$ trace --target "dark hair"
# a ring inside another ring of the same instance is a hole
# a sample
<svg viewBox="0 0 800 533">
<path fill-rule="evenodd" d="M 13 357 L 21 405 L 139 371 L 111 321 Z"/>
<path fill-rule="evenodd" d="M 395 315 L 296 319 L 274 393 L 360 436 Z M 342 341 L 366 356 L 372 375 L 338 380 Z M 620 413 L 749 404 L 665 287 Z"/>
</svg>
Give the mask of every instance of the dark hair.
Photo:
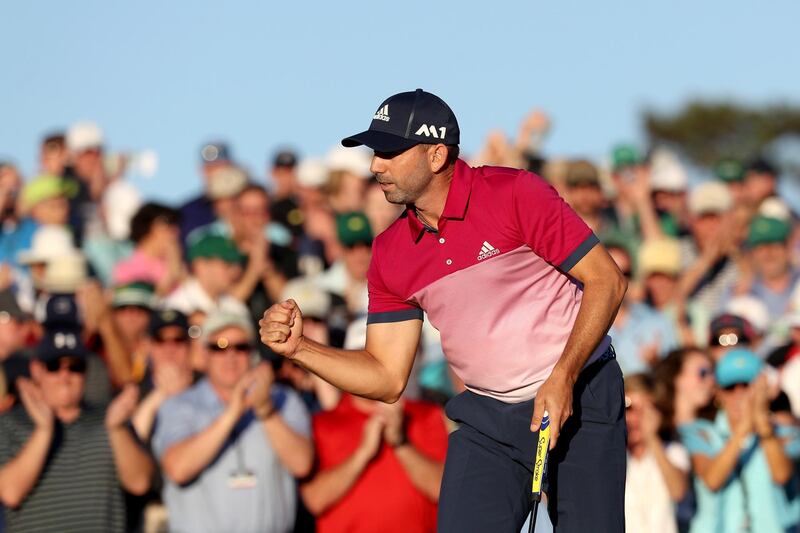
<svg viewBox="0 0 800 533">
<path fill-rule="evenodd" d="M 661 433 L 667 435 L 675 437 L 677 429 L 674 422 L 676 393 L 675 382 L 682 370 L 687 359 L 691 356 L 697 354 L 707 357 L 709 361 L 713 361 L 710 355 L 703 349 L 696 347 L 685 347 L 669 352 L 667 356 L 656 364 L 653 371 L 655 385 L 653 393 L 655 406 L 662 414 Z M 697 412 L 699 418 L 713 418 L 715 410 L 713 403 Z"/>
<path fill-rule="evenodd" d="M 266 188 L 259 184 L 251 182 L 248 182 L 246 185 L 236 196 L 237 199 L 248 193 L 253 192 L 257 192 L 261 194 L 266 198 L 269 203 L 270 197 L 269 193 Z"/>
<path fill-rule="evenodd" d="M 48 149 L 61 149 L 65 148 L 66 143 L 65 139 L 65 135 L 62 133 L 54 133 L 48 135 L 43 138 L 42 143 L 43 146 Z"/>
<path fill-rule="evenodd" d="M 455 164 L 459 157 L 460 149 L 458 145 L 446 145 L 448 151 L 446 164 L 449 165 Z"/>
<path fill-rule="evenodd" d="M 137 244 L 149 234 L 152 228 L 153 224 L 160 221 L 172 225 L 178 225 L 180 222 L 180 213 L 176 209 L 157 203 L 146 203 L 139 209 L 133 217 L 130 224 L 130 239 Z"/>
</svg>

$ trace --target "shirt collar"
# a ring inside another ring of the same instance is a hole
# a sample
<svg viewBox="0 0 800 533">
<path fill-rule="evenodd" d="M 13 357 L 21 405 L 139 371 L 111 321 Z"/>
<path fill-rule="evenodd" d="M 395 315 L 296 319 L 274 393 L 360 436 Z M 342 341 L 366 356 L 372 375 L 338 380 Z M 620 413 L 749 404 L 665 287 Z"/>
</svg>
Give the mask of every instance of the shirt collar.
<svg viewBox="0 0 800 533">
<path fill-rule="evenodd" d="M 462 220 L 464 219 L 471 192 L 474 170 L 463 161 L 459 159 L 455 163 L 455 168 L 448 192 L 444 208 L 441 217 L 445 219 L 455 219 Z M 417 242 L 425 229 L 422 223 L 418 218 L 413 204 L 408 204 L 406 208 L 405 216 L 407 217 L 410 231 L 412 239 Z"/>
</svg>

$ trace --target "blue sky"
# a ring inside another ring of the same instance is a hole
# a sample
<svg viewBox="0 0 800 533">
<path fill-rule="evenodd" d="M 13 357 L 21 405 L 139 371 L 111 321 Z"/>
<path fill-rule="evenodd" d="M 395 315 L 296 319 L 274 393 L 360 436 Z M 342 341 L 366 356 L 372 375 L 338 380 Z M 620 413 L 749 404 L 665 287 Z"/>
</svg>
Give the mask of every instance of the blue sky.
<svg viewBox="0 0 800 533">
<path fill-rule="evenodd" d="M 799 101 L 800 75 L 796 58 L 796 21 L 800 19 L 800 3 L 793 0 L 745 1 L 697 0 L 576 2 L 470 2 L 409 0 L 402 2 L 309 2 L 95 1 L 53 2 L 12 2 L 1 7 L 0 58 L 3 70 L 0 88 L 0 156 L 15 159 L 28 176 L 36 170 L 36 148 L 41 135 L 80 119 L 96 120 L 104 129 L 111 150 L 156 149 L 160 159 L 159 173 L 152 179 L 132 178 L 147 196 L 170 200 L 184 199 L 198 190 L 198 147 L 205 139 L 220 138 L 230 141 L 235 157 L 261 178 L 269 155 L 279 145 L 292 145 L 306 155 L 323 154 L 343 136 L 365 128 L 377 105 L 389 94 L 421 87 L 441 95 L 459 116 L 464 151 L 475 152 L 489 130 L 497 127 L 513 134 L 521 117 L 532 107 L 545 107 L 555 122 L 546 152 L 600 157 L 618 140 L 642 141 L 638 117 L 644 107 L 668 110 L 693 97 L 730 98 L 747 102 Z"/>
</svg>

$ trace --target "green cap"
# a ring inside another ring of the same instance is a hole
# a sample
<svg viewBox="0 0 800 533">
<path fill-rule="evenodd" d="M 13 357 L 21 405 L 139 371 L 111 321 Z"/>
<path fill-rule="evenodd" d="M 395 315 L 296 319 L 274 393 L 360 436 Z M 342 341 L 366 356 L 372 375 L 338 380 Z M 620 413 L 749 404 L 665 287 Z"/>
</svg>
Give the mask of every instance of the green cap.
<svg viewBox="0 0 800 533">
<path fill-rule="evenodd" d="M 150 309 L 154 308 L 155 298 L 155 293 L 153 285 L 143 282 L 135 282 L 116 287 L 114 290 L 112 305 L 115 308 L 132 306 Z"/>
<path fill-rule="evenodd" d="M 76 182 L 52 175 L 40 175 L 26 184 L 22 192 L 21 198 L 23 209 L 29 209 L 44 201 L 58 197 L 72 198 L 77 192 Z"/>
<path fill-rule="evenodd" d="M 190 245 L 188 252 L 188 258 L 190 262 L 200 258 L 211 258 L 220 259 L 228 263 L 241 263 L 244 258 L 243 254 L 239 251 L 233 241 L 222 236 L 210 234 L 202 237 Z"/>
<path fill-rule="evenodd" d="M 791 229 L 790 225 L 786 222 L 778 219 L 761 216 L 757 216 L 750 224 L 749 233 L 747 243 L 752 247 L 764 244 L 777 243 L 784 243 L 788 240 Z"/>
<path fill-rule="evenodd" d="M 641 164 L 643 161 L 638 151 L 634 146 L 625 144 L 615 146 L 612 152 L 612 162 L 614 171 L 627 167 Z"/>
<path fill-rule="evenodd" d="M 720 180 L 728 183 L 741 182 L 743 179 L 745 171 L 744 167 L 740 161 L 733 159 L 722 159 L 716 163 L 713 170 L 716 177 Z"/>
<path fill-rule="evenodd" d="M 371 244 L 373 240 L 373 235 L 369 221 L 365 214 L 361 212 L 352 212 L 349 213 L 337 215 L 337 233 L 339 241 L 345 246 L 352 246 L 356 244 Z"/>
</svg>

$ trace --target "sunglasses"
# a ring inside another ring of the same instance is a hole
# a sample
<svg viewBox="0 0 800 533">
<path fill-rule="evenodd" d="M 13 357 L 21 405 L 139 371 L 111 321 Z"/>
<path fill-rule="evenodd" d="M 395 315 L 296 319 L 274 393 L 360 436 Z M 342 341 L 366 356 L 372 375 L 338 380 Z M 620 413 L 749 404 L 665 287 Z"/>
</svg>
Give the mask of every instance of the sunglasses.
<svg viewBox="0 0 800 533">
<path fill-rule="evenodd" d="M 72 373 L 85 374 L 87 370 L 87 365 L 85 359 L 71 357 L 69 358 L 61 358 L 49 360 L 45 362 L 45 366 L 48 372 L 54 373 L 60 371 L 62 368 L 67 370 Z"/>
<path fill-rule="evenodd" d="M 700 379 L 706 379 L 712 375 L 712 373 L 711 369 L 707 367 L 703 367 L 698 370 L 698 375 Z"/>
<path fill-rule="evenodd" d="M 222 353 L 231 350 L 236 352 L 243 353 L 250 352 L 253 347 L 250 343 L 245 342 L 233 344 L 224 343 L 219 341 L 216 343 L 209 343 L 207 346 L 210 351 L 216 353 Z"/>
</svg>

